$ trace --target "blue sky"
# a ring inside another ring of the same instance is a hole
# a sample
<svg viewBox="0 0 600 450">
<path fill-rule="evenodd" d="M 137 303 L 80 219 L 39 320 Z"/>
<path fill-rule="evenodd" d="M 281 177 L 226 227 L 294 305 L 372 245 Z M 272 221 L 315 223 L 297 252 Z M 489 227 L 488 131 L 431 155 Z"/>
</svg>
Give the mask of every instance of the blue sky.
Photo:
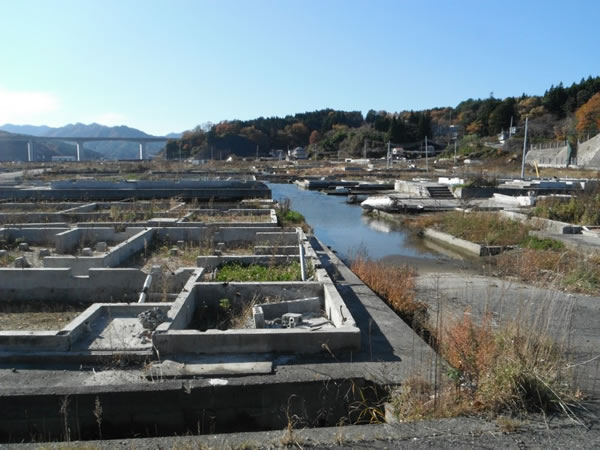
<svg viewBox="0 0 600 450">
<path fill-rule="evenodd" d="M 590 75 L 600 75 L 599 38 L 595 35 L 600 11 L 599 1 L 442 1 L 417 0 L 223 1 L 93 0 L 60 1 L 0 0 L 0 123 L 63 125 L 74 122 L 130 125 L 155 135 L 184 130 L 204 122 L 290 114 L 328 107 L 351 110 L 383 109 L 393 111 L 455 105 L 467 98 L 529 94 L 542 94 L 546 88 L 561 81 L 568 85 Z"/>
</svg>

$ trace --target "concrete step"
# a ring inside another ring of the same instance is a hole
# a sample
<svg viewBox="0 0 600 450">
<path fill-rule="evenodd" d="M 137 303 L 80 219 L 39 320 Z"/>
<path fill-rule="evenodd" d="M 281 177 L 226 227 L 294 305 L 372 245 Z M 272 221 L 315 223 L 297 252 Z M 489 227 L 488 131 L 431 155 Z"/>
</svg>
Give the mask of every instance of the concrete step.
<svg viewBox="0 0 600 450">
<path fill-rule="evenodd" d="M 428 186 L 427 189 L 429 193 L 431 198 L 435 198 L 452 199 L 455 197 L 447 186 Z"/>
</svg>

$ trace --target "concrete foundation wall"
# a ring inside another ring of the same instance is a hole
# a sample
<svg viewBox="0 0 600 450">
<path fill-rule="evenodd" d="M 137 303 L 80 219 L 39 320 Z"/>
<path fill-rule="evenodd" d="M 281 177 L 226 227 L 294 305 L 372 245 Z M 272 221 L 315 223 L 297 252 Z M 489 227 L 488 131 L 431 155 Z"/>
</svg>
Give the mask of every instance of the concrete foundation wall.
<svg viewBox="0 0 600 450">
<path fill-rule="evenodd" d="M 299 242 L 298 234 L 295 232 L 260 232 L 256 234 L 256 245 L 283 246 L 297 245 Z"/>
<path fill-rule="evenodd" d="M 67 302 L 74 302 L 117 301 L 136 301 L 146 277 L 145 273 L 137 269 L 108 269 L 104 268 L 90 269 L 87 277 L 74 276 L 70 268 L 47 269 L 27 269 L 9 268 L 0 270 L 0 301 L 41 302 L 50 302 L 54 301 Z"/>
<path fill-rule="evenodd" d="M 116 267 L 122 264 L 134 255 L 142 251 L 150 245 L 156 231 L 155 229 L 148 229 L 139 232 L 124 242 L 113 248 L 106 256 L 104 260 L 104 267 Z"/>
<path fill-rule="evenodd" d="M 179 240 L 183 240 L 187 242 L 193 242 L 197 243 L 199 241 L 205 240 L 209 234 L 209 229 L 205 227 L 168 227 L 164 228 L 156 228 L 156 233 L 155 238 L 159 240 L 166 241 L 173 243 L 177 242 Z"/>
<path fill-rule="evenodd" d="M 51 268 L 67 267 L 72 269 L 73 274 L 79 276 L 88 274 L 89 269 L 93 268 L 110 267 L 117 267 L 121 265 L 134 255 L 142 251 L 146 248 L 150 246 L 156 229 L 143 229 L 131 237 L 114 247 L 106 254 L 102 256 L 48 256 L 43 259 L 44 267 Z M 79 243 L 76 232 L 72 234 L 68 233 L 66 239 L 63 243 L 66 248 L 75 242 Z M 116 232 L 106 229 L 106 236 L 117 236 Z M 131 232 L 137 231 L 132 228 Z M 79 233 L 86 233 L 86 231 L 82 231 Z"/>
<path fill-rule="evenodd" d="M 89 228 L 76 228 L 57 234 L 55 238 L 55 247 L 57 252 L 62 254 L 71 253 L 84 242 L 90 242 L 95 243 L 103 241 L 111 245 L 125 241 L 133 236 L 143 230 L 143 228 L 137 227 L 129 227 L 122 231 L 116 231 L 114 227 L 93 227 Z"/>
<path fill-rule="evenodd" d="M 286 313 L 320 313 L 324 306 L 324 301 L 322 297 L 313 297 L 299 300 L 287 301 L 272 303 L 265 303 L 260 305 L 264 313 L 264 318 L 267 320 L 272 320 L 281 316 Z"/>
<path fill-rule="evenodd" d="M 219 229 L 215 236 L 215 241 L 227 243 L 240 241 L 256 243 L 257 233 L 264 233 L 264 227 L 256 227 L 252 226 L 246 227 L 232 227 L 224 226 Z M 276 229 L 271 230 L 272 232 L 281 231 L 281 227 L 276 227 Z"/>
<path fill-rule="evenodd" d="M 70 268 L 75 276 L 86 276 L 91 268 L 101 268 L 106 267 L 104 263 L 104 256 L 98 256 L 86 257 L 84 256 L 48 256 L 43 259 L 44 268 Z"/>
<path fill-rule="evenodd" d="M 277 352 L 300 353 L 319 353 L 324 351 L 324 344 L 332 351 L 345 350 L 357 350 L 360 346 L 360 333 L 358 328 L 352 327 L 343 327 L 330 330 L 320 330 L 314 331 L 294 329 L 249 329 L 221 331 L 217 330 L 208 330 L 204 332 L 192 330 L 184 330 L 170 331 L 166 334 L 153 334 L 153 345 L 164 355 L 170 354 L 195 353 L 215 354 L 222 353 L 266 353 Z"/>
<path fill-rule="evenodd" d="M 254 255 L 271 255 L 275 254 L 280 255 L 299 255 L 299 245 L 285 246 L 264 246 L 254 246 Z"/>
<path fill-rule="evenodd" d="M 8 241 L 13 241 L 20 239 L 32 245 L 42 245 L 51 247 L 55 246 L 56 235 L 69 230 L 69 228 L 5 228 L 0 230 L 0 239 Z"/>
<path fill-rule="evenodd" d="M 0 331 L 0 354 L 10 352 L 28 353 L 35 352 L 44 352 L 48 351 L 55 352 L 62 352 L 69 350 L 69 339 L 67 336 L 59 335 L 57 331 L 40 331 L 36 332 L 22 331 L 14 331 Z"/>
<path fill-rule="evenodd" d="M 197 266 L 202 267 L 208 271 L 228 263 L 236 263 L 244 265 L 255 264 L 259 264 L 268 266 L 272 264 L 279 265 L 287 264 L 295 261 L 299 261 L 298 257 L 293 255 L 254 255 L 242 256 L 234 255 L 226 256 L 199 256 L 197 259 Z"/>
</svg>

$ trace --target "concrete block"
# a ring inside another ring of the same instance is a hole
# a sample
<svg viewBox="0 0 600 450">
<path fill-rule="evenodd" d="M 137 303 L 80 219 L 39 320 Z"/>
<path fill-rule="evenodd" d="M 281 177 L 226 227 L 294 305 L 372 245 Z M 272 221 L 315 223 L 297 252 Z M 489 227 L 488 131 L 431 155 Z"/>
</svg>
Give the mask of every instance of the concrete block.
<svg viewBox="0 0 600 450">
<path fill-rule="evenodd" d="M 93 252 L 91 248 L 87 247 L 82 249 L 81 254 L 83 256 L 90 257 L 88 256 L 93 256 Z"/>
<path fill-rule="evenodd" d="M 183 250 L 185 247 L 185 241 L 183 240 L 178 240 L 176 244 L 178 248 Z"/>
<path fill-rule="evenodd" d="M 302 323 L 302 314 L 298 313 L 287 313 L 282 315 L 282 326 L 285 328 L 294 328 L 298 325 Z"/>
<path fill-rule="evenodd" d="M 169 255 L 172 256 L 177 256 L 179 252 L 179 249 L 176 247 L 172 247 L 169 251 Z"/>
<path fill-rule="evenodd" d="M 107 242 L 101 241 L 96 244 L 95 249 L 98 252 L 106 252 L 108 248 Z"/>
<path fill-rule="evenodd" d="M 29 268 L 32 266 L 31 265 L 27 259 L 23 256 L 15 259 L 14 264 L 15 267 L 18 268 Z"/>
<path fill-rule="evenodd" d="M 264 314 L 263 310 L 261 306 L 254 306 L 253 309 L 253 316 L 254 320 L 255 328 L 259 329 L 265 327 L 265 321 Z"/>
<path fill-rule="evenodd" d="M 29 244 L 26 242 L 21 242 L 20 244 L 19 242 L 18 249 L 21 251 L 29 251 Z"/>
<path fill-rule="evenodd" d="M 39 250 L 39 258 L 43 258 L 49 256 L 50 256 L 51 253 L 49 249 L 45 248 Z"/>
<path fill-rule="evenodd" d="M 0 250 L 0 258 L 5 257 L 8 255 L 8 251 L 6 250 Z"/>
</svg>

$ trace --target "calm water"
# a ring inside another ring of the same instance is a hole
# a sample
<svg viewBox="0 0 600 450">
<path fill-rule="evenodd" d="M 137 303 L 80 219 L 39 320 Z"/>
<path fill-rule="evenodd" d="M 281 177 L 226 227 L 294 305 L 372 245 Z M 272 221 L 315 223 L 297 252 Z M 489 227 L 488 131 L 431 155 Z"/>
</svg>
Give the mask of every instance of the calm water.
<svg viewBox="0 0 600 450">
<path fill-rule="evenodd" d="M 303 214 L 307 222 L 313 228 L 316 235 L 322 242 L 335 250 L 342 259 L 350 260 L 361 246 L 366 248 L 369 256 L 374 259 L 379 259 L 394 256 L 404 256 L 413 258 L 436 259 L 440 257 L 425 248 L 421 243 L 397 226 L 390 222 L 363 215 L 361 206 L 346 204 L 346 196 L 329 196 L 316 191 L 311 191 L 300 189 L 292 184 L 279 184 L 269 183 L 273 199 L 280 201 L 286 197 L 291 200 L 291 207 Z"/>
</svg>

